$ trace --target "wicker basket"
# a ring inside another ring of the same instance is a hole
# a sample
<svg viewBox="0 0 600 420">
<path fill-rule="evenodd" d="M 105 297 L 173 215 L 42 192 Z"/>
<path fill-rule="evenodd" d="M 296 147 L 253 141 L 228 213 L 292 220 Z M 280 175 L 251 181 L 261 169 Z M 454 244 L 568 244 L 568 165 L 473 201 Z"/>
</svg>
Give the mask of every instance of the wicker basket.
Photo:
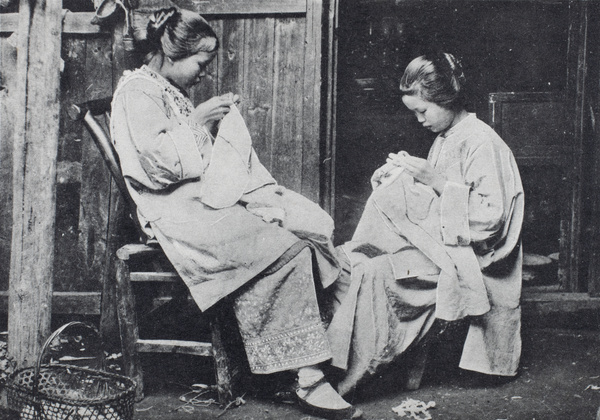
<svg viewBox="0 0 600 420">
<path fill-rule="evenodd" d="M 45 365 L 40 364 L 51 342 L 66 329 L 76 325 L 92 329 L 97 336 L 97 330 L 88 324 L 77 322 L 71 322 L 58 329 L 46 340 L 35 367 L 20 369 L 13 374 L 7 386 L 8 408 L 19 414 L 21 420 L 131 420 L 133 416 L 133 409 L 135 394 L 135 384 L 130 378 L 98 370 L 61 364 Z"/>
</svg>

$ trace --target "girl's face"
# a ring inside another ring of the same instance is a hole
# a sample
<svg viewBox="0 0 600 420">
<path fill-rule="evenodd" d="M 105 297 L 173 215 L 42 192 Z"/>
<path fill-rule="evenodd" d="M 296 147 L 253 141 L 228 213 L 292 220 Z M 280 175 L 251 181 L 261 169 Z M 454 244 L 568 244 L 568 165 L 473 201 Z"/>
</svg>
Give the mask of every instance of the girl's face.
<svg viewBox="0 0 600 420">
<path fill-rule="evenodd" d="M 405 95 L 401 98 L 403 102 L 408 109 L 414 113 L 418 121 L 424 127 L 435 133 L 440 133 L 455 125 L 458 121 L 457 116 L 458 118 L 459 113 L 442 107 L 432 102 L 426 100 L 416 95 Z"/>
<path fill-rule="evenodd" d="M 206 75 L 206 68 L 214 58 L 216 56 L 216 52 L 205 52 L 201 51 L 196 54 L 180 60 L 174 61 L 171 64 L 171 68 L 169 72 L 172 81 L 182 88 L 188 89 L 200 82 L 201 78 Z"/>
</svg>

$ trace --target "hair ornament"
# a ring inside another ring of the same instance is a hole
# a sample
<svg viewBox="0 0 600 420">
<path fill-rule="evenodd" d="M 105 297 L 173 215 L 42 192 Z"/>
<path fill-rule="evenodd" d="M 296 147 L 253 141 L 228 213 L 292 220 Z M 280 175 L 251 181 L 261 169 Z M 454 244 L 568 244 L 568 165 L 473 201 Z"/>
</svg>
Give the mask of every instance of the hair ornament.
<svg viewBox="0 0 600 420">
<path fill-rule="evenodd" d="M 176 12 L 178 10 L 174 7 L 167 9 L 163 9 L 156 12 L 149 18 L 151 24 L 156 30 L 160 30 L 167 22 Z"/>
</svg>

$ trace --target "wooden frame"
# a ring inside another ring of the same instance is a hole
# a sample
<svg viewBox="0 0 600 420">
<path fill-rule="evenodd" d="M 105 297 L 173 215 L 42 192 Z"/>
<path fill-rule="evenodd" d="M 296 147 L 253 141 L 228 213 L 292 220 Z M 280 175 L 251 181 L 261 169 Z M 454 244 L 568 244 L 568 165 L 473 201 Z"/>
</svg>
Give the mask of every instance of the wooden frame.
<svg viewBox="0 0 600 420">
<path fill-rule="evenodd" d="M 229 15 L 234 14 L 238 15 L 249 14 L 303 14 L 307 12 L 307 0 L 141 0 L 140 5 L 136 10 L 153 10 L 174 5 L 184 9 L 193 10 L 204 15 Z"/>
<path fill-rule="evenodd" d="M 293 14 L 306 14 L 309 10 L 308 0 L 177 0 L 142 0 L 140 6 L 135 10 L 141 13 L 153 11 L 160 8 L 175 5 L 181 8 L 195 11 L 203 15 L 270 15 Z M 63 34 L 88 34 L 111 33 L 106 27 L 90 23 L 96 14 L 92 12 L 67 12 L 63 19 Z M 10 33 L 15 32 L 18 26 L 19 13 L 2 13 L 0 17 L 0 33 Z M 314 4 L 311 0 L 310 5 Z"/>
<path fill-rule="evenodd" d="M 566 107 L 564 95 L 559 92 L 500 92 L 489 94 L 489 105 L 490 125 L 507 143 L 511 148 L 520 167 L 531 167 L 546 166 L 553 167 L 560 171 L 566 184 L 573 179 L 573 167 L 576 156 L 576 146 L 567 140 L 573 137 L 564 133 L 556 133 L 555 141 L 541 144 L 525 140 L 513 145 L 515 133 L 505 133 L 504 121 L 508 108 L 512 106 L 534 113 L 541 112 L 543 108 L 556 104 L 557 108 L 551 110 L 558 113 L 561 107 Z M 569 240 L 574 236 L 569 221 L 576 217 L 574 212 L 578 205 L 567 199 L 572 192 L 566 192 L 563 201 L 568 203 L 560 209 L 560 224 L 558 281 L 562 290 L 567 291 L 580 291 L 572 285 L 571 278 L 572 274 L 570 270 L 573 264 Z"/>
</svg>

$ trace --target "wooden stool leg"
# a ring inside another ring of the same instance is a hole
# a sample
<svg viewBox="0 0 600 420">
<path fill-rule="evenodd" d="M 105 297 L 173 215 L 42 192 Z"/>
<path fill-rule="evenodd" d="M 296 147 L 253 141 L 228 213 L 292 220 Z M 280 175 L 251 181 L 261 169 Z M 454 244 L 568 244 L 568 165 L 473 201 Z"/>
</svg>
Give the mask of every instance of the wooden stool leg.
<svg viewBox="0 0 600 420">
<path fill-rule="evenodd" d="M 409 390 L 415 390 L 419 389 L 427 363 L 431 346 L 428 339 L 426 337 L 424 341 L 417 345 L 413 350 L 411 357 L 407 358 L 407 362 L 408 364 L 406 373 L 405 388 Z"/>
<path fill-rule="evenodd" d="M 135 311 L 135 303 L 130 280 L 130 272 L 126 263 L 120 259 L 117 259 L 116 276 L 116 287 L 117 311 L 125 375 L 131 378 L 137 384 L 136 393 L 136 400 L 138 401 L 144 398 L 143 381 L 143 374 L 138 353 L 136 347 L 139 335 Z"/>
</svg>

